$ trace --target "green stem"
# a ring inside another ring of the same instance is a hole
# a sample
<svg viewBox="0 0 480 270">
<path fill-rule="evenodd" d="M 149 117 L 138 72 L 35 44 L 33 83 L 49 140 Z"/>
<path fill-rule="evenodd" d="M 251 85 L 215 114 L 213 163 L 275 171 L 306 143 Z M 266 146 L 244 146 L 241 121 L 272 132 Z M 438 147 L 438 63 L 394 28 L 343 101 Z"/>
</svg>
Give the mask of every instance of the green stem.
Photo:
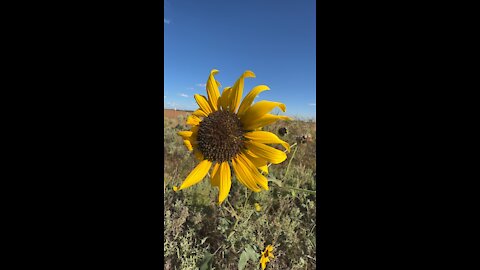
<svg viewBox="0 0 480 270">
<path fill-rule="evenodd" d="M 285 189 L 289 189 L 297 191 L 304 192 L 316 195 L 316 191 L 309 190 L 305 189 L 296 188 L 283 186 L 284 187 L 281 187 L 277 185 L 278 188 Z"/>
<path fill-rule="evenodd" d="M 230 207 L 231 207 L 233 212 L 230 214 L 234 214 L 235 218 L 235 222 L 230 234 L 229 235 L 227 238 L 227 240 L 231 238 L 230 237 L 234 234 L 235 230 L 236 227 L 238 223 L 240 218 L 233 207 L 229 202 L 228 199 L 226 201 Z"/>
<path fill-rule="evenodd" d="M 246 224 L 255 211 L 252 211 L 248 217 L 245 221 L 244 224 Z"/>
<path fill-rule="evenodd" d="M 225 246 L 223 245 L 221 245 L 221 246 L 217 248 L 217 250 L 211 255 L 215 255 L 220 249 L 221 248 Z"/>
<path fill-rule="evenodd" d="M 245 197 L 246 198 L 242 212 L 245 210 L 248 200 L 252 193 L 248 194 L 248 197 L 247 195 L 248 191 L 249 190 L 245 189 L 246 190 Z"/>
<path fill-rule="evenodd" d="M 289 159 L 289 163 L 288 163 L 286 171 L 284 176 L 283 179 L 285 179 L 289 171 L 290 166 L 292 161 L 293 160 L 298 149 L 298 145 L 296 148 L 295 146 L 295 149 L 290 160 Z"/>
<path fill-rule="evenodd" d="M 239 217 L 233 206 L 231 205 L 228 199 L 228 197 L 226 201 L 227 203 L 230 207 L 232 211 L 232 213 L 231 211 L 232 215 L 234 215 L 236 219 L 239 219 Z"/>
</svg>

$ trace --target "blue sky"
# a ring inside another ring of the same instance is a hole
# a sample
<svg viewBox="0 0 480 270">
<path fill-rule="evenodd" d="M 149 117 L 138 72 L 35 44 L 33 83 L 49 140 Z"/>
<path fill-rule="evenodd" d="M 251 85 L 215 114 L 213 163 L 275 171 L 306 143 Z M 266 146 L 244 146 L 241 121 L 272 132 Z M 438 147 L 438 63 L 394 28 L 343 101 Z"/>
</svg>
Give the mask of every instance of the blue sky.
<svg viewBox="0 0 480 270">
<path fill-rule="evenodd" d="M 288 1 L 284 0 L 259 0 L 233 1 L 211 0 L 165 0 L 164 8 L 164 107 L 191 110 L 198 108 L 192 95 L 198 93 L 206 96 L 205 85 L 211 69 L 218 69 L 219 73 L 215 77 L 224 87 L 233 85 L 240 75 L 248 69 L 256 73 L 256 78 L 245 78 L 244 97 L 255 85 L 266 84 L 271 90 L 262 92 L 256 100 L 270 100 L 284 103 L 287 107 L 286 115 L 315 118 L 316 104 L 316 27 L 315 0 Z"/>
</svg>

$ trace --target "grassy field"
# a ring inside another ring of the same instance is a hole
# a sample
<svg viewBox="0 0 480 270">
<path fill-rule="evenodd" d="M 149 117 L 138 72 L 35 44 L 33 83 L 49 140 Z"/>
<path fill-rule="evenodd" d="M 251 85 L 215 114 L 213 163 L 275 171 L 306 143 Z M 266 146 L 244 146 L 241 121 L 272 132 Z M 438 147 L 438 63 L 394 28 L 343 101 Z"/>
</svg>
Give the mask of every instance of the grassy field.
<svg viewBox="0 0 480 270">
<path fill-rule="evenodd" d="M 280 121 L 263 129 L 278 134 L 278 129 L 285 126 L 288 130 L 288 134 L 280 138 L 294 146 L 284 162 L 270 167 L 268 177 L 273 181 L 269 183 L 270 190 L 257 193 L 252 192 L 238 182 L 233 175 L 231 191 L 227 199 L 222 205 L 217 206 L 218 188 L 211 187 L 208 176 L 198 184 L 176 193 L 172 189 L 173 184 L 179 186 L 190 172 L 198 163 L 185 147 L 176 132 L 189 129 L 185 124 L 186 114 L 165 116 L 164 123 L 164 269 L 261 269 L 259 262 L 261 253 L 267 245 L 273 245 L 275 258 L 268 263 L 266 269 L 316 269 L 316 193 L 316 174 L 316 130 L 314 122 L 296 121 Z M 254 207 L 257 202 L 262 209 Z"/>
</svg>

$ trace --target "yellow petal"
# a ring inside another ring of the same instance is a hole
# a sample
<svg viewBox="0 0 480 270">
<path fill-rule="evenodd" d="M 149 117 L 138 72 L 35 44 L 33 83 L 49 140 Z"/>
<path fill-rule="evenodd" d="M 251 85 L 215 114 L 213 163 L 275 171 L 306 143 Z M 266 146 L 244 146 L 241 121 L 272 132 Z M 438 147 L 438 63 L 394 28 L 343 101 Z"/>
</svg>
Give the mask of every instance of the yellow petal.
<svg viewBox="0 0 480 270">
<path fill-rule="evenodd" d="M 203 112 L 204 112 L 208 115 L 213 112 L 213 111 L 208 101 L 204 96 L 197 94 L 195 94 L 194 97 L 197 103 Z"/>
<path fill-rule="evenodd" d="M 230 165 L 226 162 L 222 162 L 222 163 L 217 174 L 219 179 L 219 196 L 218 201 L 220 205 L 227 197 L 229 193 L 231 186 L 231 174 Z"/>
<path fill-rule="evenodd" d="M 214 75 L 218 73 L 218 70 L 214 69 L 210 72 L 210 73 L 206 86 L 207 91 L 208 99 L 209 100 L 213 110 L 215 111 L 218 110 L 218 105 L 217 105 L 220 95 L 217 82 L 214 78 Z"/>
<path fill-rule="evenodd" d="M 184 141 L 190 141 L 188 142 L 190 143 L 186 143 L 184 142 L 184 143 L 189 145 L 195 147 L 198 145 L 197 138 L 198 131 L 194 131 L 190 137 L 183 138 Z M 187 147 L 189 151 L 192 151 L 189 147 L 188 145 Z M 198 126 L 194 126 L 197 127 L 198 129 Z"/>
<path fill-rule="evenodd" d="M 250 150 L 256 155 L 261 158 L 263 158 L 274 164 L 278 164 L 286 160 L 287 156 L 286 155 L 283 151 L 278 150 L 274 148 L 261 143 L 259 143 L 252 141 L 246 141 L 245 143 L 246 147 Z"/>
<path fill-rule="evenodd" d="M 244 125 L 253 121 L 257 120 L 272 110 L 276 107 L 280 107 L 280 109 L 284 112 L 286 111 L 286 107 L 283 103 L 263 100 L 262 100 L 249 107 L 240 119 Z"/>
<path fill-rule="evenodd" d="M 258 94 L 263 91 L 270 90 L 270 89 L 268 86 L 264 85 L 259 85 L 255 87 L 254 87 L 245 97 L 242 102 L 237 113 L 239 117 L 241 117 L 251 105 Z"/>
<path fill-rule="evenodd" d="M 259 158 L 261 157 L 259 157 L 252 152 L 250 150 L 245 148 L 243 151 L 243 152 L 247 154 L 251 157 Z"/>
<path fill-rule="evenodd" d="M 223 91 L 221 96 L 218 101 L 219 104 L 218 104 L 223 110 L 227 110 L 228 103 L 228 99 L 231 92 L 231 87 L 225 87 Z"/>
<path fill-rule="evenodd" d="M 198 133 L 199 127 L 200 126 L 193 126 L 190 131 L 192 131 L 192 133 L 191 138 L 195 138 L 195 140 Z"/>
<path fill-rule="evenodd" d="M 290 145 L 286 142 L 280 139 L 274 134 L 270 132 L 262 131 L 252 131 L 254 132 L 249 132 L 245 134 L 244 133 L 244 137 L 251 140 L 259 143 L 270 144 L 279 144 L 283 145 L 290 153 Z"/>
<path fill-rule="evenodd" d="M 241 153 L 238 156 L 239 158 L 243 163 L 249 171 L 249 175 L 253 178 L 254 182 L 266 190 L 269 190 L 268 185 L 268 180 L 259 172 L 257 168 L 252 162 L 245 154 Z"/>
<path fill-rule="evenodd" d="M 184 144 L 190 152 L 191 150 L 192 152 L 193 148 L 192 144 L 190 140 L 183 140 Z"/>
<path fill-rule="evenodd" d="M 178 189 L 179 190 L 181 190 L 189 187 L 196 184 L 202 180 L 207 174 L 212 164 L 212 162 L 208 160 L 203 160 L 195 167 Z"/>
<path fill-rule="evenodd" d="M 244 152 L 251 162 L 258 168 L 264 172 L 268 174 L 268 167 L 267 165 L 268 161 L 253 154 L 250 150 L 246 149 L 245 148 Z"/>
<path fill-rule="evenodd" d="M 244 79 L 248 77 L 255 77 L 255 74 L 251 71 L 245 71 L 236 82 L 232 88 L 232 91 L 229 98 L 228 102 L 229 106 L 229 110 L 232 112 L 235 112 L 239 105 L 243 94 L 244 83 Z"/>
<path fill-rule="evenodd" d="M 199 109 L 197 110 L 192 113 L 194 116 L 201 117 L 206 117 L 209 115 L 206 112 L 201 109 Z"/>
<path fill-rule="evenodd" d="M 217 162 L 213 167 L 211 175 L 211 185 L 214 186 L 219 186 L 219 182 L 220 178 L 218 173 L 218 169 L 220 166 L 221 165 Z"/>
<path fill-rule="evenodd" d="M 260 170 L 266 174 L 268 174 L 268 167 L 269 166 L 266 165 L 258 167 Z"/>
<path fill-rule="evenodd" d="M 201 121 L 201 119 L 195 115 L 190 115 L 187 117 L 186 124 L 189 125 L 199 125 Z"/>
<path fill-rule="evenodd" d="M 192 136 L 193 132 L 191 131 L 181 131 L 176 134 L 180 136 L 185 140 L 189 139 Z"/>
<path fill-rule="evenodd" d="M 246 130 L 254 130 L 260 127 L 266 126 L 275 122 L 279 120 L 293 120 L 289 117 L 281 115 L 278 115 L 267 114 L 262 117 L 253 121 L 246 122 L 242 122 L 245 131 Z"/>
<path fill-rule="evenodd" d="M 236 156 L 236 157 L 232 159 L 232 166 L 238 181 L 251 190 L 255 192 L 257 192 L 261 191 L 251 173 L 251 171 L 248 166 L 240 156 L 241 156 L 241 154 Z"/>
<path fill-rule="evenodd" d="M 193 146 L 194 147 L 198 144 L 197 139 L 197 137 L 199 126 L 193 126 L 190 131 L 181 131 L 177 133 L 178 135 L 182 136 L 183 139 L 185 144 L 189 150 L 190 151 L 192 151 L 191 147 Z M 185 141 L 189 141 L 190 142 L 185 142 Z"/>
</svg>

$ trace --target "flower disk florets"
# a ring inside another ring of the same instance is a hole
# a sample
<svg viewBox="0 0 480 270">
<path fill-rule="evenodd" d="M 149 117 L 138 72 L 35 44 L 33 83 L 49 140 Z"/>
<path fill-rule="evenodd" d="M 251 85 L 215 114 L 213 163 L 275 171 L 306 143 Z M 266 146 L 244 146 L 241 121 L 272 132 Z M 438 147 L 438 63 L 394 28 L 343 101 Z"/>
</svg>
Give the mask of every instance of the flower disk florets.
<svg viewBox="0 0 480 270">
<path fill-rule="evenodd" d="M 203 119 L 199 126 L 197 139 L 199 148 L 204 156 L 204 158 L 213 162 L 222 162 L 230 160 L 238 154 L 244 147 L 244 142 L 242 125 L 236 114 L 229 111 L 215 111 Z"/>
</svg>

